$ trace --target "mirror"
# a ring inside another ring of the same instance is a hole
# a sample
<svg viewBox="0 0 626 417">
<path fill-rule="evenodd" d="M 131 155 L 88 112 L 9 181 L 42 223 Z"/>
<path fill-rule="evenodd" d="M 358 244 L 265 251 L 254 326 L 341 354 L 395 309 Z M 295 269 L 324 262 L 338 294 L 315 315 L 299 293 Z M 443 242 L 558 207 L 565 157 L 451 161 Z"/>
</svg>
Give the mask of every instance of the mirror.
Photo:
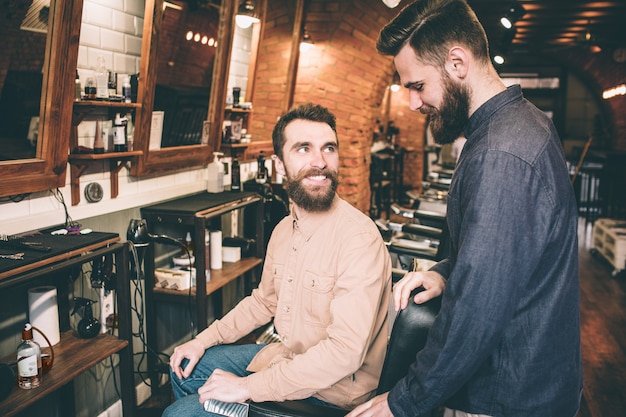
<svg viewBox="0 0 626 417">
<path fill-rule="evenodd" d="M 180 0 L 148 0 L 146 4 L 138 98 L 142 108 L 135 126 L 135 148 L 143 150 L 143 154 L 132 167 L 131 175 L 142 176 L 207 164 L 213 151 L 219 144 L 225 97 L 226 83 L 216 81 L 227 79 L 228 64 L 232 45 L 234 13 L 236 0 L 210 0 L 202 1 Z M 162 126 L 161 133 L 151 130 L 152 124 Z"/>
<path fill-rule="evenodd" d="M 82 0 L 51 1 L 35 0 L 25 2 L 21 0 L 9 0 L 4 3 L 0 23 L 0 34 L 2 39 L 12 39 L 5 46 L 10 44 L 10 50 L 4 49 L 0 59 L 0 82 L 3 106 L 9 106 L 14 119 L 2 121 L 0 148 L 3 155 L 0 159 L 0 176 L 2 180 L 0 196 L 18 195 L 55 188 L 64 185 L 71 118 L 58 115 L 72 115 L 73 86 L 74 72 L 78 51 L 78 38 Z M 20 30 L 27 16 L 29 21 L 25 26 L 36 27 L 39 32 Z M 26 94 L 19 109 L 16 94 Z M 10 147 L 12 151 L 5 153 Z"/>
</svg>

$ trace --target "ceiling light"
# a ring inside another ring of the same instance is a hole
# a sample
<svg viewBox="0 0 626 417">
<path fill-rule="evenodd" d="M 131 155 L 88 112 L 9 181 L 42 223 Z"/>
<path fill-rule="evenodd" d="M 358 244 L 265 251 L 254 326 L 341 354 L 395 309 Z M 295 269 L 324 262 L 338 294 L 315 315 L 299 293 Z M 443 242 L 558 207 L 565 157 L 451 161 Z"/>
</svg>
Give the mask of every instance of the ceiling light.
<svg viewBox="0 0 626 417">
<path fill-rule="evenodd" d="M 400 75 L 396 72 L 395 71 L 392 80 L 392 82 L 389 88 L 390 88 L 391 92 L 396 92 L 400 90 L 401 88 L 400 80 L 399 76 Z"/>
<path fill-rule="evenodd" d="M 305 52 L 313 48 L 314 46 L 314 42 L 311 37 L 306 27 L 306 25 L 303 30 L 303 34 L 302 39 L 300 43 L 300 50 L 301 52 Z"/>
<path fill-rule="evenodd" d="M 382 0 L 385 5 L 389 8 L 394 8 L 402 1 L 400 0 Z"/>
<path fill-rule="evenodd" d="M 257 23 L 260 21 L 257 14 L 256 5 L 254 0 L 242 0 L 239 5 L 238 10 L 236 17 L 236 23 L 240 28 L 245 29 L 250 27 L 253 23 Z"/>
<path fill-rule="evenodd" d="M 522 5 L 517 1 L 515 1 L 510 4 L 505 15 L 500 19 L 501 25 L 508 29 L 512 28 L 514 24 L 522 18 L 526 12 Z"/>
</svg>

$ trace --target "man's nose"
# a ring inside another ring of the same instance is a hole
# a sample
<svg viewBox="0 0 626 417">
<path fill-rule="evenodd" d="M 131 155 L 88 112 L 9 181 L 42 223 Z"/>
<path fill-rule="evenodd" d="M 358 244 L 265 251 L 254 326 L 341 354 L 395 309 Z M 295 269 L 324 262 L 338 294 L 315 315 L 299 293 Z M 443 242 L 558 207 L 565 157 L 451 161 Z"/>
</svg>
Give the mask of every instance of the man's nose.
<svg viewBox="0 0 626 417">
<path fill-rule="evenodd" d="M 411 111 L 416 111 L 420 109 L 423 105 L 424 104 L 420 97 L 418 93 L 412 90 L 409 94 L 409 106 Z"/>
<path fill-rule="evenodd" d="M 313 152 L 312 157 L 310 164 L 312 167 L 319 168 L 325 168 L 326 166 L 326 161 L 324 153 L 318 150 Z"/>
</svg>

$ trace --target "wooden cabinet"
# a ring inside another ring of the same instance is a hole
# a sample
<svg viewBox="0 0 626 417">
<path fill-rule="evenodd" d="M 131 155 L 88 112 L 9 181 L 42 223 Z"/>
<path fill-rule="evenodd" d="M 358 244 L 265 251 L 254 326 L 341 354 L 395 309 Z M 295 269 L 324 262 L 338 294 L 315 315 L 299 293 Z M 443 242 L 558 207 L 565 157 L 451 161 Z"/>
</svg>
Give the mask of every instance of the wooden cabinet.
<svg viewBox="0 0 626 417">
<path fill-rule="evenodd" d="M 189 232 L 195 245 L 194 252 L 196 276 L 196 285 L 188 290 L 178 290 L 166 289 L 155 286 L 155 244 L 149 245 L 145 257 L 146 301 L 146 324 L 147 342 L 149 349 L 149 361 L 148 366 L 151 380 L 156 382 L 158 376 L 155 371 L 156 359 L 154 352 L 158 351 L 157 341 L 157 332 L 165 329 L 157 329 L 155 315 L 158 302 L 179 303 L 182 309 L 187 309 L 190 303 L 194 306 L 191 319 L 195 323 L 198 333 L 208 326 L 207 311 L 211 307 L 215 318 L 222 316 L 222 287 L 240 277 L 245 277 L 246 294 L 250 292 L 260 276 L 262 262 L 265 254 L 263 200 L 261 196 L 253 192 L 226 192 L 213 194 L 206 192 L 142 208 L 141 213 L 152 235 L 158 235 L 173 229 L 174 238 L 180 238 Z M 205 245 L 205 234 L 207 230 L 222 229 L 221 221 L 222 215 L 236 210 L 243 210 L 243 238 L 254 240 L 249 256 L 242 257 L 241 261 L 230 263 L 224 261 L 222 269 L 209 269 L 210 259 L 205 254 L 210 253 Z M 153 394 L 159 383 L 152 383 Z M 208 282 L 206 270 L 211 270 Z"/>
<path fill-rule="evenodd" d="M 133 370 L 132 333 L 130 297 L 130 285 L 128 277 L 128 249 L 126 244 L 120 243 L 118 234 L 93 232 L 89 235 L 71 236 L 52 236 L 48 233 L 43 233 L 34 237 L 51 248 L 49 252 L 38 252 L 26 249 L 24 253 L 24 260 L 14 266 L 2 259 L 0 263 L 0 290 L 24 294 L 26 289 L 39 285 L 52 282 L 57 287 L 61 337 L 59 343 L 54 346 L 54 361 L 51 371 L 45 373 L 40 387 L 30 390 L 21 390 L 16 386 L 8 397 L 0 403 L 0 415 L 7 417 L 14 415 L 26 409 L 32 404 L 57 391 L 61 394 L 61 415 L 75 415 L 73 379 L 93 366 L 114 354 L 119 354 L 120 390 L 124 417 L 134 416 L 135 396 Z M 118 322 L 118 336 L 107 334 L 100 334 L 92 339 L 80 339 L 70 327 L 70 308 L 68 286 L 68 274 L 85 264 L 104 257 L 113 257 L 117 279 L 116 289 Z M 4 362 L 15 361 L 15 355 L 1 359 Z"/>
</svg>

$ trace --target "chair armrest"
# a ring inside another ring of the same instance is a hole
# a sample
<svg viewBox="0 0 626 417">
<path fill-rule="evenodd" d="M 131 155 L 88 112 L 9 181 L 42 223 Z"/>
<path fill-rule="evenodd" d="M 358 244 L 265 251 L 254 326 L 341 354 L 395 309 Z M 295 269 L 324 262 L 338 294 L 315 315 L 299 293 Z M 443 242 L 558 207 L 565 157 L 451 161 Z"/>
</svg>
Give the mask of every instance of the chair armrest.
<svg viewBox="0 0 626 417">
<path fill-rule="evenodd" d="M 273 402 L 250 402 L 249 417 L 337 417 L 343 417 L 350 411 L 334 407 L 317 404 L 301 400 L 295 401 Z"/>
</svg>

